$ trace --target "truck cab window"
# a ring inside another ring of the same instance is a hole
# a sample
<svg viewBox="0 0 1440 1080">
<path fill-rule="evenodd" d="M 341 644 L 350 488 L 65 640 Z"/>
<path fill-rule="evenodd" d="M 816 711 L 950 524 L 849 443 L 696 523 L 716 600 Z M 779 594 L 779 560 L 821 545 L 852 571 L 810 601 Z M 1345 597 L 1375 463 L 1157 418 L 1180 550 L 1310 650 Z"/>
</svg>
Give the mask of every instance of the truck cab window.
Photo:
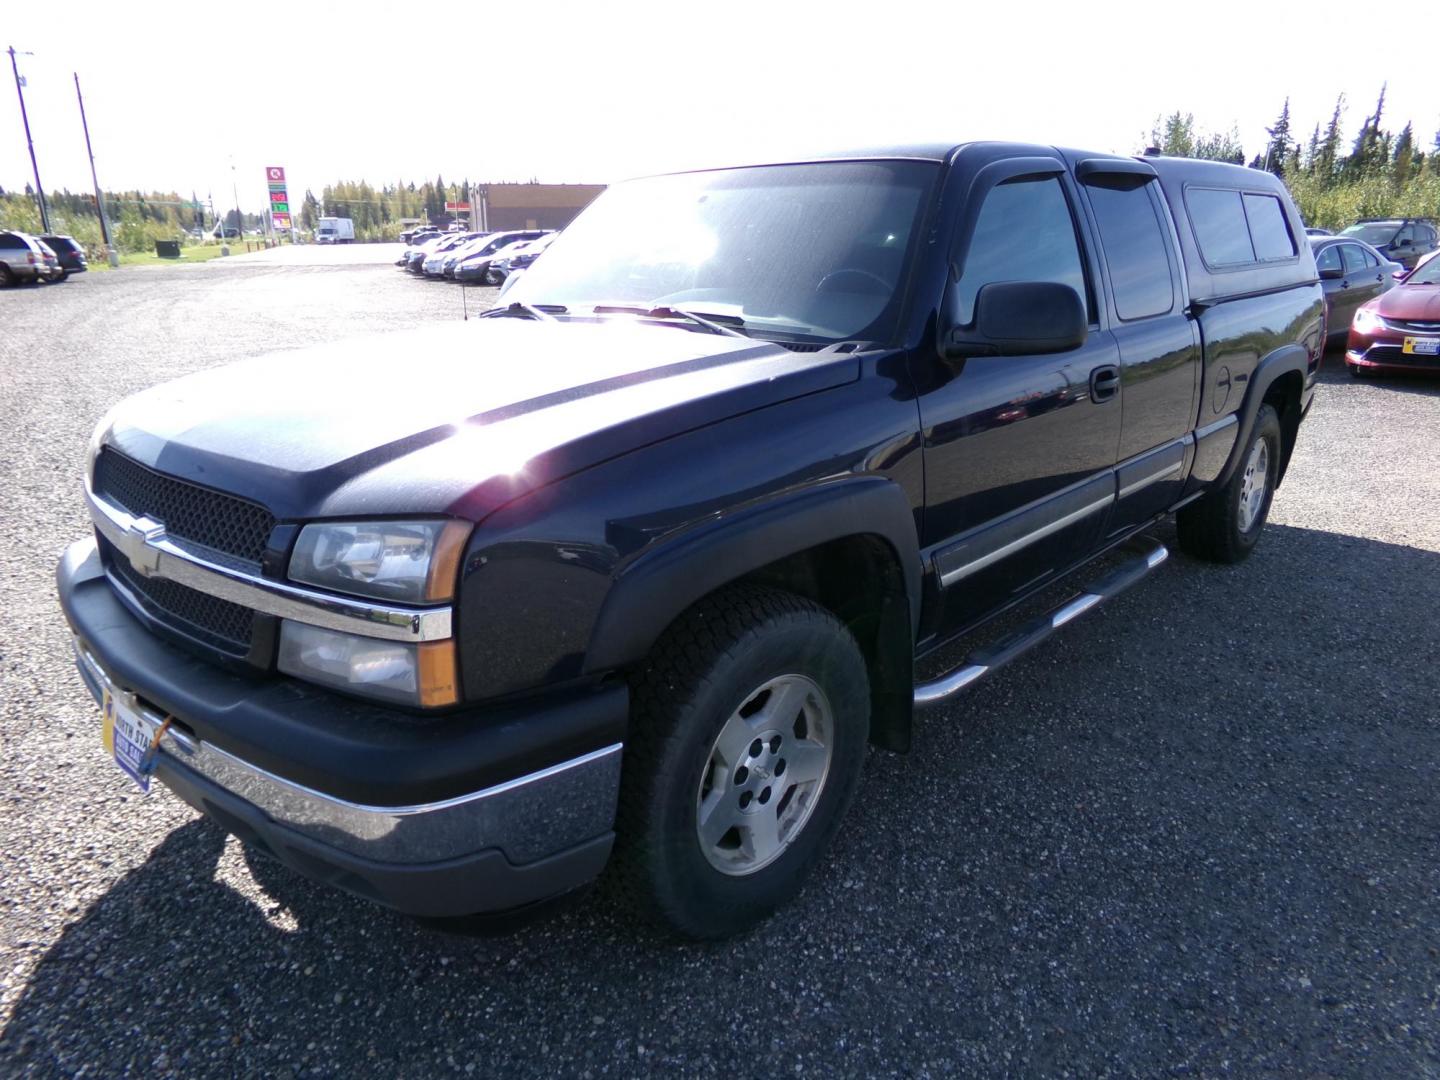
<svg viewBox="0 0 1440 1080">
<path fill-rule="evenodd" d="M 1005 281 L 1044 281 L 1072 285 L 1093 315 L 1073 220 L 1066 195 L 1057 177 L 1019 179 L 1002 183 L 989 192 L 980 210 L 957 289 L 957 316 L 963 325 L 973 321 L 976 295 L 984 284 Z"/>
<path fill-rule="evenodd" d="M 1166 243 L 1149 184 L 1130 176 L 1103 177 L 1086 185 L 1091 205 L 1095 214 L 1119 317 L 1128 320 L 1168 313 L 1173 306 L 1174 294 Z"/>
</svg>

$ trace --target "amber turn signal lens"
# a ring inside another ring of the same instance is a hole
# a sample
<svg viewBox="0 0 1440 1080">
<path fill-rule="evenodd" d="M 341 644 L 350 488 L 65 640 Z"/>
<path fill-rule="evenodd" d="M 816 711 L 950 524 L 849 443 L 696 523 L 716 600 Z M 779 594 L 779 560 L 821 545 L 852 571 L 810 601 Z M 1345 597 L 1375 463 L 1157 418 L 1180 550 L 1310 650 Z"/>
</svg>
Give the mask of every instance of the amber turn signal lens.
<svg viewBox="0 0 1440 1080">
<path fill-rule="evenodd" d="M 418 646 L 418 691 L 419 703 L 422 707 L 431 708 L 456 704 L 459 700 L 456 655 L 453 639 L 442 641 L 423 643 Z"/>
<path fill-rule="evenodd" d="M 431 559 L 427 578 L 425 598 L 427 602 L 441 602 L 453 599 L 458 578 L 460 564 L 472 526 L 468 522 L 450 521 L 443 527 L 437 540 Z"/>
</svg>

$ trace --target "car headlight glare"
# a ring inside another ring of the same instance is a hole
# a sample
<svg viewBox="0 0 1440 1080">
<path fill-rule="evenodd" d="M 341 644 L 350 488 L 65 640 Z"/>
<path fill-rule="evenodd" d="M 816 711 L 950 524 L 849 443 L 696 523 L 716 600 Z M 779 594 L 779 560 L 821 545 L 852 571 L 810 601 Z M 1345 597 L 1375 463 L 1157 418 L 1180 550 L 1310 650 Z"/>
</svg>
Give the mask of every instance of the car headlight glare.
<svg viewBox="0 0 1440 1080">
<path fill-rule="evenodd" d="M 309 524 L 302 529 L 289 563 L 290 580 L 348 594 L 410 604 L 441 603 L 453 597 L 461 552 L 471 527 L 456 521 L 434 520 L 427 521 L 347 522 Z"/>
<path fill-rule="evenodd" d="M 1384 324 L 1380 316 L 1372 308 L 1360 307 L 1354 316 L 1352 324 L 1352 329 L 1361 334 L 1369 334 L 1383 328 Z"/>
<path fill-rule="evenodd" d="M 358 695 L 411 706 L 432 707 L 454 704 L 458 699 L 454 641 L 407 644 L 344 633 L 282 619 L 277 666 L 283 673 Z"/>
</svg>

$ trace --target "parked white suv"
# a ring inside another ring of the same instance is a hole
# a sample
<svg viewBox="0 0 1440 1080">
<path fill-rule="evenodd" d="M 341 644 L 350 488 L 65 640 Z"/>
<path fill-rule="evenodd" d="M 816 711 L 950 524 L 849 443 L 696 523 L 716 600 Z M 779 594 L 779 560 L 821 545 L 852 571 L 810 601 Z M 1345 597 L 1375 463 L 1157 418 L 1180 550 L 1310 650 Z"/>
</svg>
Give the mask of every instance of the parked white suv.
<svg viewBox="0 0 1440 1080">
<path fill-rule="evenodd" d="M 0 232 L 0 284 L 9 285 L 22 281 L 57 280 L 63 275 L 56 254 L 42 241 L 31 235 L 19 232 Z"/>
</svg>

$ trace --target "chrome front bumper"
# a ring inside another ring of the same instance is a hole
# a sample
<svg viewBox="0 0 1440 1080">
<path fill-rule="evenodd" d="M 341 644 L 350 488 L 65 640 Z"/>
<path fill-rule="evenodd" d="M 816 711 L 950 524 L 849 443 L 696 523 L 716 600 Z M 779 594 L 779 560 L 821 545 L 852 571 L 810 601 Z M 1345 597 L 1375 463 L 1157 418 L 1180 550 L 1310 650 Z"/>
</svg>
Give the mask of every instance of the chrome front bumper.
<svg viewBox="0 0 1440 1080">
<path fill-rule="evenodd" d="M 162 736 L 157 776 L 168 783 L 167 771 L 174 768 L 199 777 L 248 804 L 276 825 L 340 852 L 371 862 L 394 865 L 431 864 L 463 858 L 489 848 L 500 852 L 511 865 L 529 864 L 593 840 L 612 829 L 623 747 L 618 743 L 481 790 L 431 803 L 403 806 L 373 806 L 347 801 L 285 779 L 171 726 Z M 77 640 L 74 645 L 79 672 L 98 702 L 106 691 L 158 728 L 165 718 L 110 679 L 99 663 Z"/>
</svg>

